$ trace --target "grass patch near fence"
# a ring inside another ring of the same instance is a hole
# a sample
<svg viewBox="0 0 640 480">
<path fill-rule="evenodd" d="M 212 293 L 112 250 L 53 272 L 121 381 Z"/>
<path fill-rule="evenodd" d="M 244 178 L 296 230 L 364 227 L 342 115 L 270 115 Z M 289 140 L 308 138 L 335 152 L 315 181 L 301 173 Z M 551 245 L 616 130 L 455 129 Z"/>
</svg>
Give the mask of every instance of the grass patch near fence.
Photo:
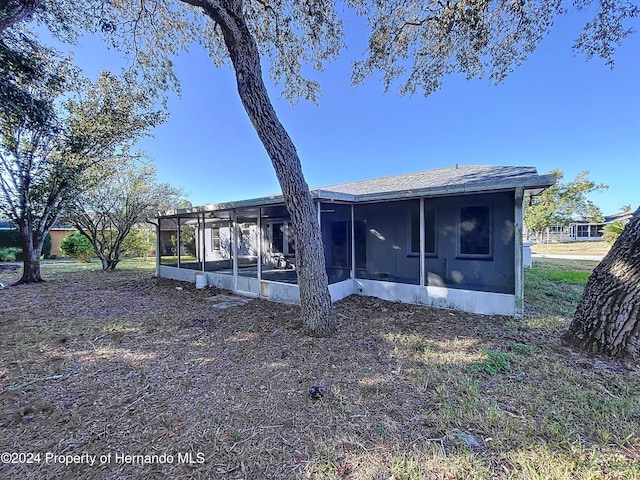
<svg viewBox="0 0 640 480">
<path fill-rule="evenodd" d="M 520 320 L 497 316 L 482 316 L 353 296 L 334 304 L 340 331 L 330 338 L 311 338 L 301 332 L 298 307 L 256 299 L 227 309 L 214 308 L 218 290 L 196 289 L 193 284 L 154 278 L 152 265 L 134 262 L 108 273 L 69 263 L 48 265 L 47 283 L 0 289 L 0 451 L 105 455 L 171 455 L 174 462 L 112 463 L 99 465 L 48 463 L 0 464 L 1 478 L 102 479 L 106 478 L 255 479 L 517 479 L 640 479 L 640 375 L 604 358 L 595 359 L 566 349 L 559 340 L 580 295 L 584 276 L 595 264 L 534 260 L 534 268 L 526 272 L 526 317 Z M 7 284 L 20 273 L 0 271 L 0 281 Z M 322 396 L 316 400 L 308 394 L 310 386 L 321 386 Z M 194 463 L 183 461 L 190 452 Z"/>
</svg>

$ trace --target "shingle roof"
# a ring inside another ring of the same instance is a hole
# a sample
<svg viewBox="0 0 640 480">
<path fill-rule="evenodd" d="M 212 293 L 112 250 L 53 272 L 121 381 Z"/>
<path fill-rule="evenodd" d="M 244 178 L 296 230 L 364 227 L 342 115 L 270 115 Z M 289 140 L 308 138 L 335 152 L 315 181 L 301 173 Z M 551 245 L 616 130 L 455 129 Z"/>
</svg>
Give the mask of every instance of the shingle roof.
<svg viewBox="0 0 640 480">
<path fill-rule="evenodd" d="M 538 176 L 536 169 L 532 167 L 502 166 L 456 166 L 445 168 L 416 172 L 322 187 L 318 190 L 361 196 L 366 195 L 432 189 L 481 183 L 487 185 L 493 183 L 499 183 L 505 180 L 512 180 L 516 178 Z"/>
<path fill-rule="evenodd" d="M 512 190 L 522 187 L 527 195 L 536 194 L 555 183 L 555 175 L 539 175 L 534 167 L 500 166 L 457 166 L 346 183 L 311 189 L 312 196 L 317 199 L 338 200 L 350 202 L 388 200 L 415 197 L 421 197 Z M 215 211 L 282 203 L 284 197 L 280 194 L 270 196 L 208 205 L 171 212 L 164 212 L 164 215 L 170 215 L 208 211 Z"/>
</svg>

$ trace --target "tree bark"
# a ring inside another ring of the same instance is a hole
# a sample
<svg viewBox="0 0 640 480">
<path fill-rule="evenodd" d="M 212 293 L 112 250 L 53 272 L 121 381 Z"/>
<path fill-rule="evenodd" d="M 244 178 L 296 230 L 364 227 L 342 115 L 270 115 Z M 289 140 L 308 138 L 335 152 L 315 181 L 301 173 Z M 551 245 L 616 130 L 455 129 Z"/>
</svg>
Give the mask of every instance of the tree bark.
<svg viewBox="0 0 640 480">
<path fill-rule="evenodd" d="M 325 265 L 324 250 L 316 212 L 309 188 L 303 176 L 301 164 L 295 146 L 276 114 L 263 81 L 258 48 L 243 15 L 241 1 L 218 1 L 190 0 L 186 2 L 201 7 L 220 27 L 235 71 L 239 96 L 248 115 L 273 164 L 292 223 L 296 245 L 296 264 L 301 304 L 302 321 L 309 333 L 318 336 L 330 335 L 337 329 L 333 315 Z"/>
<path fill-rule="evenodd" d="M 40 258 L 44 242 L 45 235 L 38 231 L 31 233 L 31 230 L 24 225 L 20 225 L 20 231 L 23 254 L 24 256 L 22 277 L 14 285 L 29 283 L 35 283 L 44 281 L 41 274 L 40 263 Z"/>
<path fill-rule="evenodd" d="M 636 362 L 640 361 L 640 207 L 630 222 L 602 261 L 594 270 L 588 281 L 570 327 L 563 337 L 565 343 L 582 350 Z"/>
<path fill-rule="evenodd" d="M 7 28 L 11 27 L 13 25 L 31 17 L 40 4 L 42 0 L 10 0 L 5 2 L 4 9 L 0 17 L 0 32 Z"/>
</svg>

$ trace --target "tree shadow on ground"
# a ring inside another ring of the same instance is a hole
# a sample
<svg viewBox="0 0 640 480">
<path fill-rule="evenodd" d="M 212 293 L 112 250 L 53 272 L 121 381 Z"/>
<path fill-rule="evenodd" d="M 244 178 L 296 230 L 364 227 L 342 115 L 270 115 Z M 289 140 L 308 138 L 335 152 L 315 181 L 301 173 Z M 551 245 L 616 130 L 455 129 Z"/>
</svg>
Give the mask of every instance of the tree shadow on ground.
<svg viewBox="0 0 640 480">
<path fill-rule="evenodd" d="M 2 428 L 1 451 L 111 455 L 110 462 L 102 465 L 47 463 L 1 465 L 0 473 L 9 477 L 104 478 L 377 478 L 426 478 L 508 477 L 520 470 L 532 469 L 548 479 L 564 469 L 576 476 L 595 472 L 633 473 L 640 382 L 636 372 L 617 372 L 605 365 L 597 369 L 561 346 L 553 332 L 505 317 L 489 317 L 383 301 L 375 298 L 350 297 L 334 305 L 340 331 L 331 338 L 314 338 L 303 335 L 298 307 L 259 300 L 221 310 L 210 307 L 218 291 L 149 276 L 149 271 L 72 272 L 40 285 L 26 285 L 1 291 L 0 330 Z M 324 395 L 315 400 L 307 393 L 311 386 L 320 386 Z M 491 373 L 485 368 L 493 357 L 499 370 Z M 142 456 L 129 459 L 116 453 Z"/>
</svg>

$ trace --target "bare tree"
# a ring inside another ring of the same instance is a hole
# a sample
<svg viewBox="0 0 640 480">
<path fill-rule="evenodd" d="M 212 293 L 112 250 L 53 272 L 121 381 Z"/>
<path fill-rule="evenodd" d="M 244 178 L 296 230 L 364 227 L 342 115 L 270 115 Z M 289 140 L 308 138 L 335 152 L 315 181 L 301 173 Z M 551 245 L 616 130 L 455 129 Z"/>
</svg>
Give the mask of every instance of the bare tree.
<svg viewBox="0 0 640 480">
<path fill-rule="evenodd" d="M 89 181 L 93 186 L 83 191 L 68 209 L 67 220 L 83 235 L 90 241 L 95 253 L 101 261 L 103 270 L 110 271 L 114 270 L 120 261 L 124 243 L 134 227 L 152 216 L 164 206 L 177 203 L 184 193 L 166 183 L 158 183 L 153 165 L 140 162 L 138 156 L 123 156 L 109 163 L 108 172 L 103 167 L 92 173 L 99 181 Z"/>
<path fill-rule="evenodd" d="M 136 140 L 150 128 L 162 122 L 165 116 L 154 109 L 155 100 L 135 90 L 136 85 L 105 73 L 93 84 L 85 82 L 67 62 L 50 61 L 52 72 L 43 84 L 31 84 L 29 88 L 38 88 L 38 97 L 45 99 L 54 114 L 37 120 L 15 111 L 5 112 L 0 116 L 0 209 L 19 228 L 24 256 L 23 274 L 18 283 L 39 282 L 43 280 L 40 269 L 40 258 L 45 237 L 63 210 L 86 186 L 85 172 L 110 158 Z"/>
</svg>

